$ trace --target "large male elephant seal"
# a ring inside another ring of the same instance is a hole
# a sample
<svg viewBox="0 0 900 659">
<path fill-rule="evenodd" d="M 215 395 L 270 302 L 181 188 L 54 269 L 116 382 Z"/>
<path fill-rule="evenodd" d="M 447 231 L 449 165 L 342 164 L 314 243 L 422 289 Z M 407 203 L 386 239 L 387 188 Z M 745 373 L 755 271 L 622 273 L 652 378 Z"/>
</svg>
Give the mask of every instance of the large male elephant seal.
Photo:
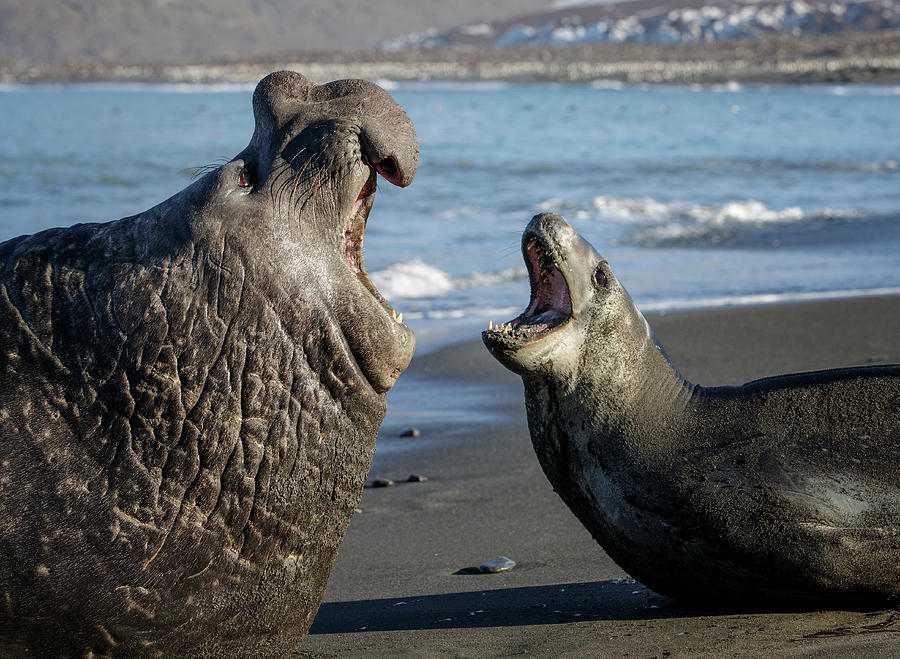
<svg viewBox="0 0 900 659">
<path fill-rule="evenodd" d="M 319 605 L 336 552 L 360 496 L 386 405 L 385 393 L 411 359 L 415 338 L 369 281 L 362 265 L 363 234 L 375 192 L 376 171 L 398 186 L 412 182 L 419 152 L 412 123 L 393 99 L 374 84 L 352 79 L 316 86 L 299 74 L 279 71 L 261 80 L 252 97 L 256 129 L 248 146 L 230 162 L 210 172 L 173 197 L 142 214 L 105 224 L 84 224 L 17 238 L 0 245 L 0 627 L 7 651 L 71 655 L 250 656 L 287 654 L 304 636 Z"/>
<path fill-rule="evenodd" d="M 700 387 L 687 382 L 672 365 L 606 262 L 558 215 L 535 216 L 524 232 L 523 251 L 531 279 L 531 301 L 526 311 L 510 322 L 485 332 L 482 338 L 493 355 L 524 379 L 529 428 L 538 457 L 553 487 L 613 559 L 628 572 L 656 591 L 684 600 L 776 606 L 875 606 L 900 596 L 900 366 L 850 368 L 769 378 L 734 387 Z"/>
</svg>

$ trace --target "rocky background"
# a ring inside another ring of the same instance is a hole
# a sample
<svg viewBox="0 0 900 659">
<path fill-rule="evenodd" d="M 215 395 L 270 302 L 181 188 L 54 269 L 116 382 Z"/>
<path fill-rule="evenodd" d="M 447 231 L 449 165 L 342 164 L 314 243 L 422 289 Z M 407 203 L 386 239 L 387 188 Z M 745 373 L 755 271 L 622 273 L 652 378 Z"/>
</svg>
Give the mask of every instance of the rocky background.
<svg viewBox="0 0 900 659">
<path fill-rule="evenodd" d="M 94 0 L 0 0 L 0 82 L 85 81 L 253 82 L 275 68 L 296 68 L 318 81 L 350 76 L 374 79 L 413 80 L 443 79 L 583 82 L 601 80 L 626 83 L 799 82 L 900 81 L 900 0 L 633 0 L 615 3 L 586 0 L 453 0 L 243 0 L 121 0 L 116 3 Z"/>
<path fill-rule="evenodd" d="M 0 61 L 102 61 L 119 64 L 174 63 L 200 62 L 223 58 L 236 59 L 288 52 L 372 49 L 382 41 L 433 28 L 444 30 L 468 22 L 492 21 L 547 8 L 551 0 L 303 0 L 0 0 Z"/>
<path fill-rule="evenodd" d="M 613 3 L 572 2 L 564 0 L 551 10 L 496 21 L 472 23 L 447 30 L 432 29 L 381 42 L 380 47 L 385 49 L 430 48 L 453 46 L 490 47 L 530 44 L 551 44 L 634 43 L 667 45 L 685 43 L 706 43 L 778 35 L 831 35 L 857 31 L 900 30 L 900 0 L 662 0 L 631 0 Z"/>
</svg>

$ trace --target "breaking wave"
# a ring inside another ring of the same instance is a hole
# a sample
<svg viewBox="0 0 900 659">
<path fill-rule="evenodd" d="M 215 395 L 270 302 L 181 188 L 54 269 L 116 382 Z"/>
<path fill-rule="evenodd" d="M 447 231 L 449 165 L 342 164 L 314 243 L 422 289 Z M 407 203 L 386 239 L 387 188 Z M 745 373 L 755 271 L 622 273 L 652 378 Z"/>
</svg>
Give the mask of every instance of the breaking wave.
<svg viewBox="0 0 900 659">
<path fill-rule="evenodd" d="M 492 286 L 526 278 L 527 273 L 524 267 L 509 268 L 492 272 L 475 272 L 460 276 L 454 276 L 426 263 L 419 259 L 394 264 L 382 270 L 374 272 L 369 276 L 383 296 L 389 300 L 399 299 L 441 297 L 455 290 Z"/>
<path fill-rule="evenodd" d="M 680 201 L 665 202 L 650 198 L 618 198 L 604 195 L 596 197 L 588 203 L 578 203 L 557 199 L 550 199 L 538 205 L 538 210 L 558 210 L 570 214 L 575 220 L 588 221 L 595 220 L 622 225 L 617 243 L 647 247 L 716 247 L 739 246 L 746 247 L 768 245 L 778 241 L 784 231 L 799 232 L 812 225 L 864 218 L 873 214 L 859 209 L 842 209 L 824 208 L 809 210 L 794 206 L 781 209 L 774 209 L 757 200 L 734 201 L 721 205 L 700 204 Z"/>
</svg>

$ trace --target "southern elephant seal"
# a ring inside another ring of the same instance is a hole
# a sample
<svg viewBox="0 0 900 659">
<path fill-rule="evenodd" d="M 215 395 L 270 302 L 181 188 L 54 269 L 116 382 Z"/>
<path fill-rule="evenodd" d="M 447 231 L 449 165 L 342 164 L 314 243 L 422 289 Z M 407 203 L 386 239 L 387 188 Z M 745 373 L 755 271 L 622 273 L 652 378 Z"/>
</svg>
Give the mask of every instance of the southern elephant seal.
<svg viewBox="0 0 900 659">
<path fill-rule="evenodd" d="M 536 215 L 524 232 L 522 247 L 531 282 L 531 304 L 518 318 L 483 333 L 485 345 L 500 362 L 523 377 L 529 428 L 538 458 L 554 489 L 619 566 L 654 590 L 679 599 L 708 603 L 774 606 L 873 606 L 900 597 L 900 365 L 851 368 L 771 377 L 740 386 L 702 387 L 687 382 L 675 369 L 605 260 L 558 215 Z"/>
<path fill-rule="evenodd" d="M 16 238 L 0 245 L 0 588 L 3 599 L 0 628 L 7 649 L 62 655 L 284 656 L 302 640 L 319 606 L 338 547 L 361 494 L 386 406 L 385 393 L 412 359 L 414 335 L 371 284 L 362 264 L 363 235 L 375 193 L 377 171 L 393 184 L 408 186 L 417 167 L 418 147 L 413 125 L 395 101 L 376 85 L 355 79 L 317 86 L 298 73 L 278 72 L 263 78 L 252 95 L 256 127 L 249 145 L 230 162 L 209 172 L 172 198 L 141 214 L 105 224 L 84 224 Z"/>
</svg>

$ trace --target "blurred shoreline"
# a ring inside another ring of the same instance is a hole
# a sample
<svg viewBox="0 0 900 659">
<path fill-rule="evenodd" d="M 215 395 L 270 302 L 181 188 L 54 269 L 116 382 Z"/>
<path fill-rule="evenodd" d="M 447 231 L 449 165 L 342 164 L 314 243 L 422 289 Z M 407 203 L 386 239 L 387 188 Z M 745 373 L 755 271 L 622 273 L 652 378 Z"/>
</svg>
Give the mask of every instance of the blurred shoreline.
<svg viewBox="0 0 900 659">
<path fill-rule="evenodd" d="M 318 82 L 348 77 L 401 81 L 486 81 L 584 83 L 601 80 L 631 84 L 712 84 L 729 82 L 791 84 L 864 82 L 900 85 L 900 32 L 888 31 L 821 36 L 779 36 L 735 41 L 664 46 L 627 43 L 560 46 L 525 46 L 489 48 L 287 54 L 262 59 L 184 64 L 125 65 L 106 62 L 0 62 L 0 83 L 146 82 L 181 83 L 253 83 L 274 69 L 296 69 Z"/>
</svg>

